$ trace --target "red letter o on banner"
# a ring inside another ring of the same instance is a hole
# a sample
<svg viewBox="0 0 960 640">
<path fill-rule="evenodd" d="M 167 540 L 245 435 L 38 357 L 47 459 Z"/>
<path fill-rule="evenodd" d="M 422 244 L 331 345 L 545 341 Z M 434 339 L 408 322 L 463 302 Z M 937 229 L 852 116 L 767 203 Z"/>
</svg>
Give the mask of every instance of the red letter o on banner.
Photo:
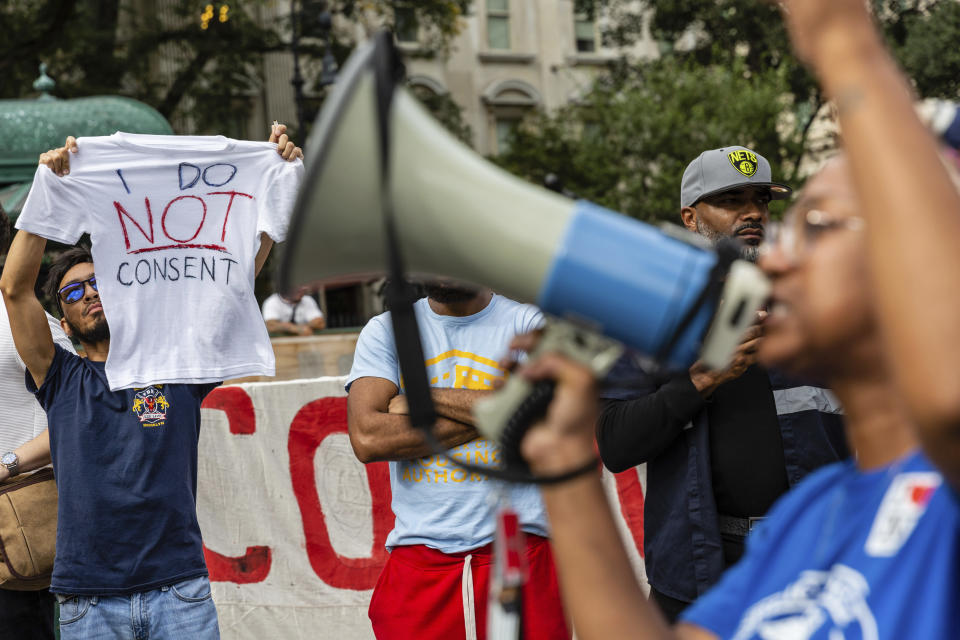
<svg viewBox="0 0 960 640">
<path fill-rule="evenodd" d="M 327 584 L 336 588 L 356 590 L 372 589 L 387 558 L 387 553 L 384 547 L 387 536 L 393 525 L 393 517 L 390 507 L 391 498 L 388 463 L 365 464 L 372 505 L 373 529 L 373 547 L 369 558 L 347 558 L 336 553 L 332 546 L 317 491 L 314 464 L 316 451 L 327 436 L 339 433 L 347 433 L 346 397 L 327 397 L 310 402 L 298 412 L 291 425 L 288 441 L 291 479 L 303 522 L 308 559 L 316 575 Z"/>
</svg>

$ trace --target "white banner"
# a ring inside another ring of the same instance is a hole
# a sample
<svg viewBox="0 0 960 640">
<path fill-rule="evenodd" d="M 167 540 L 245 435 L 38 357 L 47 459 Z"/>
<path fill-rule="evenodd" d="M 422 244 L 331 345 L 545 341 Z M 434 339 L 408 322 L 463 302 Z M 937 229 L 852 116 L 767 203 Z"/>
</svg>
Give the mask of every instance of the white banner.
<svg viewBox="0 0 960 640">
<path fill-rule="evenodd" d="M 308 380 L 234 385 L 217 388 L 205 399 L 200 444 L 198 511 L 223 639 L 279 638 L 287 640 L 333 638 L 374 638 L 367 614 L 368 601 L 386 556 L 383 544 L 393 524 L 387 463 L 363 465 L 354 457 L 347 434 L 344 376 Z M 621 532 L 639 576 L 643 576 L 641 554 L 642 544 L 643 470 L 604 476 L 608 494 L 621 517 Z"/>
</svg>

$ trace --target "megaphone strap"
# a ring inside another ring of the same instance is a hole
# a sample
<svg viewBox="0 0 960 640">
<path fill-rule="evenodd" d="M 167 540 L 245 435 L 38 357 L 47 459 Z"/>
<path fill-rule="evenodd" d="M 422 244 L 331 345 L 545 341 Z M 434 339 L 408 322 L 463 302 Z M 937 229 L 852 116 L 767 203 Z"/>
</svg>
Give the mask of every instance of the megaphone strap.
<svg viewBox="0 0 960 640">
<path fill-rule="evenodd" d="M 390 114 L 397 84 L 403 75 L 403 68 L 393 42 L 393 36 L 388 32 L 379 32 L 376 37 L 374 54 L 372 58 L 376 89 L 376 113 L 380 147 L 380 162 L 383 217 L 390 278 L 386 293 L 387 302 L 389 306 L 395 346 L 407 396 L 411 422 L 413 426 L 426 432 L 433 428 L 436 421 L 436 413 L 430 391 L 419 330 L 413 306 L 416 299 L 414 288 L 405 280 L 403 259 L 397 238 L 391 193 L 390 143 L 391 139 Z"/>
</svg>

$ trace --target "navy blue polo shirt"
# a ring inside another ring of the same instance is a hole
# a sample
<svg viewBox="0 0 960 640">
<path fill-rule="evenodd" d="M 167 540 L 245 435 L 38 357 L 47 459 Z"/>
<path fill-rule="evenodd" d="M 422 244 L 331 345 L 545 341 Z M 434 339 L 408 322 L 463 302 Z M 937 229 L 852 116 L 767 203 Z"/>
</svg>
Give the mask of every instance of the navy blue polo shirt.
<svg viewBox="0 0 960 640">
<path fill-rule="evenodd" d="M 114 391 L 109 389 L 102 362 L 90 362 L 56 346 L 53 362 L 39 391 L 27 372 L 27 386 L 47 412 L 52 459 L 59 493 L 56 553 L 51 588 L 54 593 L 92 595 L 119 595 L 137 592 L 207 574 L 196 510 L 197 464 L 201 401 L 217 384 L 166 384 Z"/>
</svg>

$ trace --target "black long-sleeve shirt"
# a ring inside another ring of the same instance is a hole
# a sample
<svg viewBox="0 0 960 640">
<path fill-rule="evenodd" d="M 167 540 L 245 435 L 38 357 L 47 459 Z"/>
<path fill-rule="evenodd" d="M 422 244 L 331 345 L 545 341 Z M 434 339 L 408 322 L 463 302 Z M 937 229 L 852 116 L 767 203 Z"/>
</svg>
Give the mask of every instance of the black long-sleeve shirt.
<svg viewBox="0 0 960 640">
<path fill-rule="evenodd" d="M 694 385 L 689 376 L 680 376 L 668 381 L 651 394 L 632 400 L 605 400 L 597 426 L 597 438 L 600 454 L 604 464 L 611 472 L 621 472 L 655 458 L 681 434 L 683 430 L 704 407 L 706 402 Z"/>
<path fill-rule="evenodd" d="M 687 374 L 674 378 L 648 395 L 634 400 L 611 401 L 604 409 L 598 428 L 601 456 L 608 468 L 622 470 L 654 459 L 675 440 L 700 411 L 706 411 L 709 439 L 710 471 L 714 497 L 719 513 L 741 517 L 762 516 L 788 488 L 783 447 L 770 381 L 765 370 L 757 366 L 750 366 L 743 375 L 719 386 L 708 401 L 704 401 Z"/>
</svg>

